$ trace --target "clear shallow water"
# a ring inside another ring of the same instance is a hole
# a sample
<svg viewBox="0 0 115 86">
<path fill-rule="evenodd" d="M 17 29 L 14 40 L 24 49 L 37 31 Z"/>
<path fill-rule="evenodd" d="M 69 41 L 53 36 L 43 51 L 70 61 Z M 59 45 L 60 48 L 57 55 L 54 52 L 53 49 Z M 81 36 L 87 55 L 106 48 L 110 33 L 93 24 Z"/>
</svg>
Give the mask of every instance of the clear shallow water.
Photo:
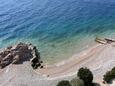
<svg viewBox="0 0 115 86">
<path fill-rule="evenodd" d="M 24 42 L 30 42 L 37 46 L 39 49 L 41 53 L 42 58 L 47 62 L 51 62 L 50 63 L 58 61 L 62 59 L 63 58 L 67 58 L 71 56 L 77 52 L 79 52 L 94 44 L 94 38 L 97 36 L 102 37 L 106 37 L 115 38 L 115 1 L 113 0 L 107 1 L 109 0 L 101 0 L 103 1 L 95 0 L 6 0 L 0 0 L 0 48 L 3 48 L 9 45 L 11 45 L 21 41 Z"/>
</svg>

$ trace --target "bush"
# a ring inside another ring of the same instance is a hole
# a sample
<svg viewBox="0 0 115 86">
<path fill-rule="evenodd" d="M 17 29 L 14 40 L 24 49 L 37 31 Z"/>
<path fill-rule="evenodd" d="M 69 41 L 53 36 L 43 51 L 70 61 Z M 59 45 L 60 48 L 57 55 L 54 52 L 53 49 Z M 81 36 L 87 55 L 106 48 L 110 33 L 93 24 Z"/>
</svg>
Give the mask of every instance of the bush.
<svg viewBox="0 0 115 86">
<path fill-rule="evenodd" d="M 104 76 L 103 80 L 107 82 L 108 83 L 110 83 L 114 78 L 115 80 L 115 67 L 113 68 L 112 69 L 112 70 L 107 72 Z"/>
<path fill-rule="evenodd" d="M 57 85 L 58 86 L 71 86 L 70 82 L 66 80 L 62 80 L 64 81 L 60 81 Z"/>
<path fill-rule="evenodd" d="M 33 58 L 31 62 L 31 67 L 32 65 L 33 69 L 36 69 L 40 66 L 42 65 L 39 63 L 39 59 L 36 57 L 34 58 Z"/>
<path fill-rule="evenodd" d="M 92 83 L 93 79 L 93 75 L 91 71 L 89 69 L 85 68 L 80 68 L 77 75 L 78 75 L 78 77 L 84 81 L 85 86 L 94 86 Z"/>
<path fill-rule="evenodd" d="M 72 79 L 70 83 L 71 83 L 71 86 L 84 86 L 84 84 L 83 80 L 77 78 L 73 78 L 75 79 Z"/>
<path fill-rule="evenodd" d="M 32 63 L 31 62 L 31 67 L 32 65 L 33 69 L 37 69 L 38 67 L 36 64 Z"/>
</svg>

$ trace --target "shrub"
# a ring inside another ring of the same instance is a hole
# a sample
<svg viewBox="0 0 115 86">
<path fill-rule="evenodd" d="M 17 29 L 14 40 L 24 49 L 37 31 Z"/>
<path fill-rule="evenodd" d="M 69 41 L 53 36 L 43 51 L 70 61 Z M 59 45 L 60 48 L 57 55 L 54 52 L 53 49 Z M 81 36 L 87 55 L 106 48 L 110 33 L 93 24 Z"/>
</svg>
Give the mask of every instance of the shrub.
<svg viewBox="0 0 115 86">
<path fill-rule="evenodd" d="M 33 69 L 37 69 L 38 67 L 36 64 L 32 63 L 31 62 L 31 67 L 32 65 Z"/>
<path fill-rule="evenodd" d="M 115 67 L 113 68 L 111 69 L 113 70 L 106 72 L 106 74 L 104 76 L 103 80 L 107 82 L 108 83 L 110 83 L 114 78 L 115 80 Z"/>
<path fill-rule="evenodd" d="M 77 75 L 78 75 L 78 77 L 84 81 L 85 86 L 93 86 L 92 82 L 93 80 L 93 75 L 91 71 L 89 69 L 85 68 L 80 68 Z"/>
<path fill-rule="evenodd" d="M 33 58 L 31 62 L 31 67 L 32 65 L 33 69 L 36 69 L 40 66 L 42 65 L 39 63 L 39 59 L 36 57 L 34 58 Z"/>
<path fill-rule="evenodd" d="M 83 80 L 77 78 L 73 78 L 75 79 L 72 79 L 70 83 L 71 83 L 71 86 L 84 86 L 84 84 Z"/>
<path fill-rule="evenodd" d="M 70 82 L 66 80 L 62 80 L 64 81 L 60 81 L 57 85 L 58 86 L 71 86 Z"/>
</svg>

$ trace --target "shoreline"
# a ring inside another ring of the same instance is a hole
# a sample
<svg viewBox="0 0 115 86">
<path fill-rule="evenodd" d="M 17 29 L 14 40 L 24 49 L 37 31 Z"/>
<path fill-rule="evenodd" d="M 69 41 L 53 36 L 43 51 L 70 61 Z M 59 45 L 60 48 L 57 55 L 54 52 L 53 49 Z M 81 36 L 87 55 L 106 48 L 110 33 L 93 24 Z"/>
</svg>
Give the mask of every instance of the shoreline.
<svg viewBox="0 0 115 86">
<path fill-rule="evenodd" d="M 94 82 L 101 84 L 101 86 L 106 86 L 102 84 L 103 76 L 107 71 L 114 67 L 115 63 L 115 47 L 115 43 L 110 43 L 112 44 L 98 44 L 85 50 L 78 54 L 77 53 L 68 59 L 61 61 L 52 65 L 44 65 L 44 68 L 42 69 L 38 68 L 40 69 L 33 70 L 33 68 L 31 66 L 30 62 L 27 61 L 20 65 L 14 65 L 12 64 L 8 66 L 2 70 L 1 68 L 0 73 L 1 76 L 0 81 L 1 79 L 0 83 L 6 83 L 6 84 L 10 83 L 10 77 L 8 80 L 7 77 L 8 76 L 10 75 L 15 78 L 11 78 L 11 79 L 13 83 L 17 82 L 14 80 L 18 80 L 19 76 L 22 80 L 26 81 L 28 76 L 29 78 L 30 76 L 29 80 L 34 82 L 34 80 L 37 84 L 40 83 L 42 84 L 44 81 L 49 82 L 50 82 L 49 84 L 56 82 L 60 80 L 68 79 L 68 80 L 72 78 L 73 77 L 77 76 L 77 72 L 81 67 L 85 67 L 89 68 L 92 72 L 94 76 Z M 46 86 L 45 82 L 42 86 Z M 16 83 L 22 83 L 20 82 L 16 81 L 18 82 Z M 16 85 L 11 85 L 14 86 Z M 46 85 L 49 86 L 51 85 Z M 38 82 L 39 81 L 41 82 Z"/>
<path fill-rule="evenodd" d="M 114 67 L 115 63 L 115 57 L 114 59 L 115 53 L 114 54 L 115 50 L 115 43 L 110 43 L 112 44 L 98 44 L 85 50 L 78 54 L 73 55 L 73 56 L 66 60 L 64 60 L 60 62 L 56 63 L 52 65 L 45 65 L 43 69 L 38 69 L 34 71 L 37 74 L 43 77 L 45 81 L 46 80 L 57 80 L 64 79 L 64 78 L 77 76 L 77 72 L 81 67 L 85 67 L 89 68 L 92 72 L 94 76 L 94 82 L 100 83 L 101 85 L 102 86 L 106 86 L 104 85 L 103 85 L 102 81 L 103 79 L 103 75 L 109 70 Z"/>
<path fill-rule="evenodd" d="M 62 77 L 71 76 L 76 74 L 78 69 L 79 68 L 75 68 L 76 70 L 76 71 L 70 68 L 75 67 L 76 67 L 76 65 L 80 67 L 80 65 L 83 61 L 83 64 L 87 58 L 88 57 L 90 57 L 97 52 L 97 49 L 100 49 L 100 45 L 102 47 L 101 50 L 104 46 L 102 44 L 98 44 L 92 47 L 87 50 L 85 50 L 78 54 L 73 55 L 73 56 L 66 60 L 64 60 L 60 62 L 50 65 L 45 65 L 43 69 L 37 69 L 36 72 L 37 73 L 41 75 L 46 77 L 46 79 L 56 79 Z M 70 71 L 64 72 L 68 69 L 70 69 Z M 58 70 L 55 72 L 53 71 Z M 87 54 L 91 53 L 90 54 L 90 55 Z M 76 62 L 74 61 L 77 60 Z M 67 65 L 68 64 L 70 65 Z M 48 76 L 50 77 L 47 77 Z"/>
</svg>

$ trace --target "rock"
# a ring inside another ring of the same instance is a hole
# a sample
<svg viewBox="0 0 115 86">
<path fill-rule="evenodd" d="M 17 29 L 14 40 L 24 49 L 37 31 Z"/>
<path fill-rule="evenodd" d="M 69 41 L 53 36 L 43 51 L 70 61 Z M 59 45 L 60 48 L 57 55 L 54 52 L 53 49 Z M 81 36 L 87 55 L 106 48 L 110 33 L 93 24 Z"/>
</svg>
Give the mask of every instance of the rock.
<svg viewBox="0 0 115 86">
<path fill-rule="evenodd" d="M 3 68 L 10 64 L 18 64 L 19 62 L 19 64 L 25 61 L 27 61 L 31 59 L 32 59 L 31 62 L 36 69 L 40 64 L 41 66 L 40 61 L 40 54 L 37 49 L 36 47 L 31 44 L 19 43 L 19 44 L 12 46 L 10 46 L 0 52 L 0 67 Z"/>
<path fill-rule="evenodd" d="M 19 55 L 16 55 L 13 59 L 12 63 L 15 64 L 17 64 L 18 63 L 20 59 Z"/>
<path fill-rule="evenodd" d="M 13 57 L 10 53 L 1 60 L 6 61 L 7 61 L 11 62 L 13 59 Z"/>
<path fill-rule="evenodd" d="M 9 46 L 8 48 L 7 46 L 7 49 L 11 49 L 12 47 L 13 46 Z"/>
</svg>

